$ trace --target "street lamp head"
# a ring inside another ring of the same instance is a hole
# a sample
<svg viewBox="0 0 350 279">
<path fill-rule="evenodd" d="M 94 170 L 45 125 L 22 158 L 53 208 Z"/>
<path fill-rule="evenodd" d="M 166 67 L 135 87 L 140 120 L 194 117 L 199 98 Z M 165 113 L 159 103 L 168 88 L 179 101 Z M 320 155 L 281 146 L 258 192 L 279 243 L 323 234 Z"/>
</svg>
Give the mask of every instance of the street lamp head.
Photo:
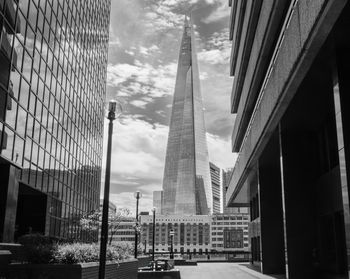
<svg viewBox="0 0 350 279">
<path fill-rule="evenodd" d="M 153 207 L 152 210 L 152 212 L 156 212 L 156 207 Z"/>
<path fill-rule="evenodd" d="M 112 100 L 109 102 L 108 111 L 111 112 L 115 113 L 117 108 L 117 102 L 114 100 Z"/>
<path fill-rule="evenodd" d="M 108 104 L 108 117 L 106 117 L 110 120 L 114 120 L 115 119 L 122 113 L 123 109 L 122 104 L 118 101 L 114 100 L 110 100 Z"/>
<path fill-rule="evenodd" d="M 134 194 L 134 196 L 136 199 L 140 199 L 142 197 L 142 193 L 140 191 L 136 191 Z"/>
<path fill-rule="evenodd" d="M 170 236 L 174 236 L 175 233 L 174 230 L 170 230 L 170 234 L 169 232 Z"/>
</svg>

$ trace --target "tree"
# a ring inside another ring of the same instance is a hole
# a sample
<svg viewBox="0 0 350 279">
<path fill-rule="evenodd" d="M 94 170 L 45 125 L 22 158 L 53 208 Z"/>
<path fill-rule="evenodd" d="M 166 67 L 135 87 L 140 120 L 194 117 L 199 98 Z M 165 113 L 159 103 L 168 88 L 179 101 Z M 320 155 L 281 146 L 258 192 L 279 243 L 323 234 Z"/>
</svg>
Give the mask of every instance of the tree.
<svg viewBox="0 0 350 279">
<path fill-rule="evenodd" d="M 111 245 L 114 236 L 117 232 L 122 221 L 131 221 L 131 211 L 127 208 L 120 208 L 115 212 L 109 212 L 108 219 L 108 229 L 109 245 Z M 96 210 L 84 216 L 80 219 L 80 223 L 82 230 L 88 233 L 92 238 L 100 230 L 102 222 L 102 210 Z"/>
</svg>

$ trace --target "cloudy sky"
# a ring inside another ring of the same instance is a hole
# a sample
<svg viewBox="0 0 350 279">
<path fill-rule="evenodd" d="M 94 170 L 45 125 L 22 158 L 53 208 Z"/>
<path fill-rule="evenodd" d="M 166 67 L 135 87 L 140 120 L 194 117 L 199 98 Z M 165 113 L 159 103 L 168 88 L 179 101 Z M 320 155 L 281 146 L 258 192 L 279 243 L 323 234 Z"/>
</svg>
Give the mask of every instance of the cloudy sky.
<svg viewBox="0 0 350 279">
<path fill-rule="evenodd" d="M 229 13 L 228 0 L 112 0 L 107 89 L 107 100 L 117 99 L 124 103 L 124 113 L 114 125 L 111 177 L 111 200 L 119 207 L 129 207 L 133 212 L 135 208 L 134 192 L 140 190 L 143 194 L 140 204 L 141 211 L 149 211 L 152 207 L 152 191 L 161 190 L 170 117 L 176 74 L 178 56 L 184 21 L 184 14 L 191 9 L 196 32 L 197 50 L 205 115 L 210 161 L 223 168 L 233 167 L 236 156 L 230 152 L 230 136 L 233 128 L 234 116 L 229 113 L 230 94 L 233 81 L 229 74 L 230 43 L 228 39 L 228 29 Z M 105 147 L 107 139 L 107 121 L 105 127 Z"/>
</svg>

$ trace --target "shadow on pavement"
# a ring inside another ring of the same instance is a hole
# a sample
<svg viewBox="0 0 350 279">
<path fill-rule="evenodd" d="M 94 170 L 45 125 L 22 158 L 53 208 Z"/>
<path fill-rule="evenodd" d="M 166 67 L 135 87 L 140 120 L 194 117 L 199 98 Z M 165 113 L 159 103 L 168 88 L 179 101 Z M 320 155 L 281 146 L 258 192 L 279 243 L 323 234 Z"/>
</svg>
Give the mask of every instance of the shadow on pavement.
<svg viewBox="0 0 350 279">
<path fill-rule="evenodd" d="M 243 266 L 251 270 L 261 273 L 261 271 L 259 267 L 251 264 L 249 263 L 242 263 L 238 265 Z M 284 279 L 287 277 L 283 274 L 268 274 L 269 277 L 279 279 Z"/>
</svg>

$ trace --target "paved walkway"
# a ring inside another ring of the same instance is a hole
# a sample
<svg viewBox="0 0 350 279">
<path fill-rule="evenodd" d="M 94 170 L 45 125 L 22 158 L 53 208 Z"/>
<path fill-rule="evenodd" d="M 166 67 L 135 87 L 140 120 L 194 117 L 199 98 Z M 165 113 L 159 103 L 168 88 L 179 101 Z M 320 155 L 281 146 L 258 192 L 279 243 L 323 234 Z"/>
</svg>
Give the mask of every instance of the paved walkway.
<svg viewBox="0 0 350 279">
<path fill-rule="evenodd" d="M 176 266 L 180 271 L 181 275 L 181 279 L 261 279 L 282 278 L 280 277 L 273 277 L 264 275 L 250 268 L 249 264 L 241 263 L 198 263 L 198 266 Z"/>
</svg>

